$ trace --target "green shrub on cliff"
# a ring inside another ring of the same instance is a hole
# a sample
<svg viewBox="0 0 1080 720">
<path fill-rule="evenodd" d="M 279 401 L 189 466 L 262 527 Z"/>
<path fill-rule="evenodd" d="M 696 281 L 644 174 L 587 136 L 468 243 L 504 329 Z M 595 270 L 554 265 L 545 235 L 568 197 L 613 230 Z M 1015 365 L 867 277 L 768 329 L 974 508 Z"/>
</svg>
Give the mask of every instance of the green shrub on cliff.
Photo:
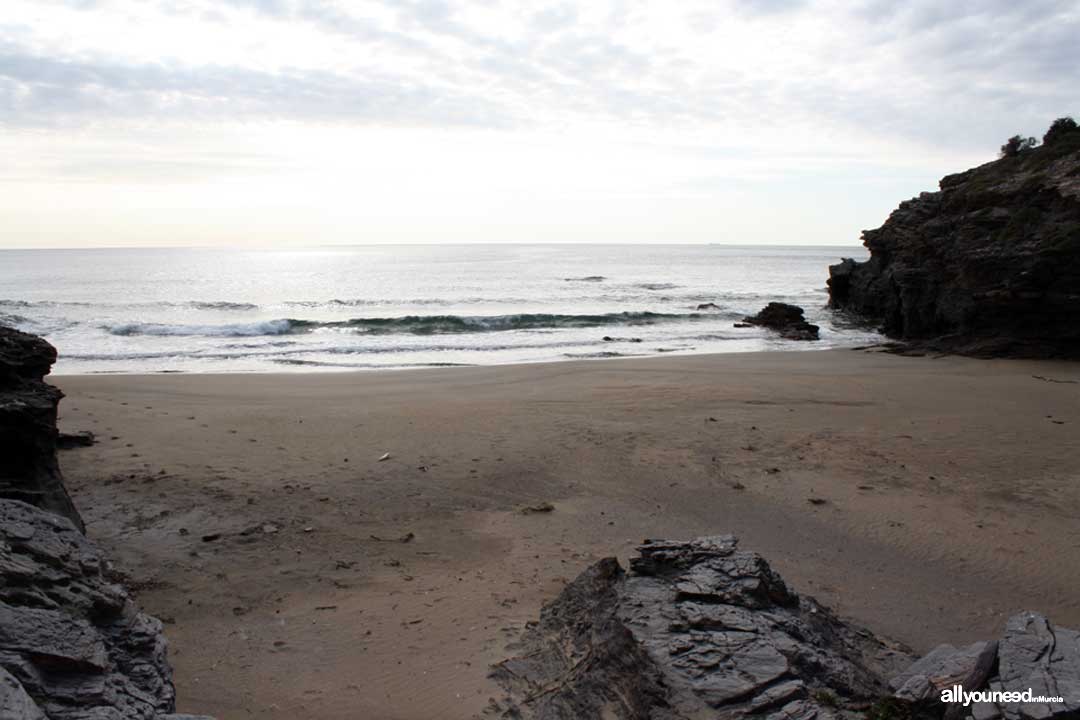
<svg viewBox="0 0 1080 720">
<path fill-rule="evenodd" d="M 1018 134 L 1009 139 L 1000 149 L 1002 157 L 1013 157 L 1032 149 L 1036 146 L 1037 140 L 1032 137 L 1024 138 Z"/>
<path fill-rule="evenodd" d="M 1051 145 L 1060 141 L 1066 136 L 1076 132 L 1080 129 L 1076 121 L 1071 117 L 1062 117 L 1053 122 L 1043 138 L 1044 145 Z"/>
</svg>

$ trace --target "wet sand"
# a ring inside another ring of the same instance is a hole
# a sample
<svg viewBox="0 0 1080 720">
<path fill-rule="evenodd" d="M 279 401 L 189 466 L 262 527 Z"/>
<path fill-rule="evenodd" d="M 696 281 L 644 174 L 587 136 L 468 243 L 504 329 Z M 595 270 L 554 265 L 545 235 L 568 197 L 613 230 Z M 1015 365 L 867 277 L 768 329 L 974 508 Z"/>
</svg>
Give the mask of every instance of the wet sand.
<svg viewBox="0 0 1080 720">
<path fill-rule="evenodd" d="M 1067 627 L 1080 622 L 1080 366 L 1067 363 L 904 357 L 859 351 L 837 350 L 343 374 L 86 376 L 52 377 L 68 396 L 61 405 L 61 430 L 96 432 L 100 443 L 60 454 L 68 484 L 94 536 L 132 579 L 144 608 L 166 620 L 181 711 L 212 713 L 223 720 L 251 718 L 474 718 L 497 692 L 486 673 L 540 606 L 589 563 L 609 554 L 625 558 L 639 539 L 736 532 L 745 547 L 761 551 L 791 584 L 866 626 L 922 650 L 994 634 L 1014 610 L 1037 609 Z M 552 512 L 522 513 L 522 507 L 546 502 Z"/>
</svg>

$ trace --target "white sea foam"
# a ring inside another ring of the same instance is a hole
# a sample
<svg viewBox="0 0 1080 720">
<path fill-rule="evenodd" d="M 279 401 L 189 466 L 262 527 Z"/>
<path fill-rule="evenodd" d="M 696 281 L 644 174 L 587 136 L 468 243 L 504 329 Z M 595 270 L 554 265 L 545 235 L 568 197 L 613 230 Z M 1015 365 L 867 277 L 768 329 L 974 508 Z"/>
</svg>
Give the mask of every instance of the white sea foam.
<svg viewBox="0 0 1080 720">
<path fill-rule="evenodd" d="M 844 256 L 866 257 L 860 248 L 742 248 L 719 246 L 528 246 L 382 247 L 305 251 L 190 250 L 0 251 L 0 320 L 46 336 L 60 350 L 56 373 L 185 371 L 190 372 L 269 371 L 491 364 L 658 354 L 662 352 L 731 352 L 866 344 L 877 336 L 828 313 L 821 290 L 830 265 Z M 760 328 L 733 328 L 733 322 L 775 300 L 803 305 L 811 322 L 821 325 L 821 343 L 791 343 Z"/>
<path fill-rule="evenodd" d="M 103 326 L 111 335 L 122 336 L 135 336 L 140 335 L 186 337 L 197 336 L 222 337 L 247 337 L 267 335 L 280 335 L 288 333 L 293 329 L 293 322 L 288 319 L 276 319 L 261 322 L 213 325 L 195 325 L 134 322 Z"/>
</svg>

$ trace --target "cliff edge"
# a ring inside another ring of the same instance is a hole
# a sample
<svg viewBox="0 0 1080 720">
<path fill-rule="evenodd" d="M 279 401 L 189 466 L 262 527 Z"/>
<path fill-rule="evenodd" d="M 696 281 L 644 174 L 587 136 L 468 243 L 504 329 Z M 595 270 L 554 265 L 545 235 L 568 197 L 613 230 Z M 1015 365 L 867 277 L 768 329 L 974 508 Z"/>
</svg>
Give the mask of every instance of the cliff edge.
<svg viewBox="0 0 1080 720">
<path fill-rule="evenodd" d="M 64 486 L 57 460 L 57 407 L 63 393 L 43 381 L 56 357 L 56 351 L 45 339 L 0 326 L 0 720 L 200 720 L 196 716 L 175 714 L 175 695 L 161 622 L 139 610 L 96 545 L 84 535 L 84 525 Z"/>
<path fill-rule="evenodd" d="M 830 267 L 830 305 L 881 323 L 885 335 L 945 350 L 977 355 L 1005 355 L 1080 358 L 1080 129 L 1071 128 L 1035 148 L 1025 148 L 968 171 L 942 178 L 939 192 L 926 192 L 901 204 L 879 229 L 863 231 L 863 244 L 870 250 L 871 258 L 861 263 L 848 259 Z"/>
<path fill-rule="evenodd" d="M 19 500 L 66 517 L 80 530 L 84 531 L 83 521 L 64 487 L 56 456 L 57 442 L 57 407 L 64 393 L 43 381 L 57 357 L 56 349 L 42 338 L 0 325 L 0 498 Z"/>
</svg>

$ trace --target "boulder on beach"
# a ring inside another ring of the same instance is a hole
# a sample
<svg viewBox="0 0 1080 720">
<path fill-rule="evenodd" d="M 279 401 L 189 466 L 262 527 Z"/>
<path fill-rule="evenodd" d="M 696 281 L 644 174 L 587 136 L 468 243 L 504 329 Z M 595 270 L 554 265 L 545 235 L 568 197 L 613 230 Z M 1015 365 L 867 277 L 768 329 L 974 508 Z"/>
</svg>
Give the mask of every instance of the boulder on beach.
<svg viewBox="0 0 1080 720">
<path fill-rule="evenodd" d="M 1044 616 L 1033 612 L 1022 612 L 1010 617 L 1000 640 L 977 642 L 959 649 L 947 644 L 939 646 L 889 681 L 896 698 L 912 706 L 915 714 L 952 720 L 970 715 L 977 720 L 1072 720 L 1080 716 L 1080 632 L 1055 625 Z M 942 693 L 959 687 L 969 693 L 981 691 L 1017 693 L 1031 692 L 1034 697 L 1061 698 L 1060 702 L 1053 701 L 1007 702 L 982 701 L 972 704 L 968 710 L 956 702 L 943 702 Z"/>
<path fill-rule="evenodd" d="M 539 622 L 525 631 L 517 655 L 496 665 L 492 675 L 508 694 L 492 708 L 503 717 L 548 720 L 596 718 L 687 720 L 700 717 L 777 719 L 852 717 L 874 699 L 888 694 L 886 679 L 914 660 L 904 648 L 842 621 L 812 599 L 793 592 L 759 554 L 739 549 L 734 536 L 715 536 L 686 541 L 645 541 L 626 573 L 614 558 L 602 560 L 587 569 L 542 610 Z"/>
<path fill-rule="evenodd" d="M 699 718 L 782 720 L 813 720 L 882 718 L 938 720 L 1074 720 L 1080 716 L 1080 632 L 1055 625 L 1038 613 L 1020 612 L 1009 619 L 1002 638 L 958 647 L 944 644 L 918 659 L 904 646 L 840 618 L 812 598 L 795 593 L 759 554 L 739 549 L 734 535 L 679 541 L 644 541 L 626 572 L 613 557 L 589 566 L 541 611 L 539 622 L 528 625 L 515 649 L 517 654 L 493 667 L 492 676 L 507 693 L 488 708 L 491 715 L 514 720 L 575 720 L 579 718 L 616 718 L 620 720 L 693 720 Z M 1062 702 L 983 702 L 970 706 L 942 701 L 942 691 L 959 686 L 966 692 L 994 690 L 1063 698 Z"/>
</svg>

